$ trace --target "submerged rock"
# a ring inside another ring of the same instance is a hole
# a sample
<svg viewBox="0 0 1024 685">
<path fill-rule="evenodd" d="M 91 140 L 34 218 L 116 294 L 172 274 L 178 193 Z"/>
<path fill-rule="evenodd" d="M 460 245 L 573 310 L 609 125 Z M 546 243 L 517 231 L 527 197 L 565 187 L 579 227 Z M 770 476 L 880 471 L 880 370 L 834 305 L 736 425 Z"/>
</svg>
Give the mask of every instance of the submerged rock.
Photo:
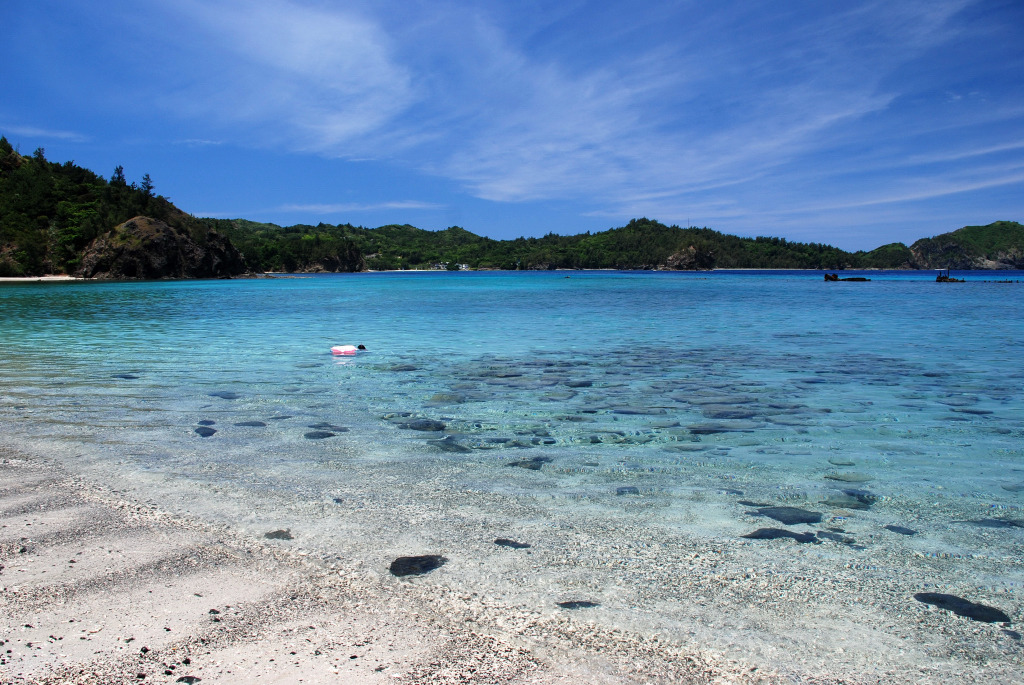
<svg viewBox="0 0 1024 685">
<path fill-rule="evenodd" d="M 349 432 L 348 428 L 331 424 L 327 422 L 320 422 L 315 424 L 311 424 L 307 427 L 324 431 L 330 431 L 335 433 L 344 432 Z"/>
<path fill-rule="evenodd" d="M 304 433 L 304 438 L 311 440 L 318 440 L 330 438 L 335 436 L 335 433 L 329 431 L 318 430 L 314 431 L 311 431 Z"/>
<path fill-rule="evenodd" d="M 769 517 L 786 525 L 792 525 L 804 523 L 811 524 L 822 522 L 822 513 L 807 510 L 795 507 L 781 506 L 773 506 L 771 507 L 763 507 L 755 511 L 747 513 L 752 515 Z"/>
<path fill-rule="evenodd" d="M 445 564 L 448 560 L 444 557 L 440 555 L 423 555 L 419 556 L 400 557 L 395 559 L 391 564 L 389 568 L 391 574 L 398 577 L 402 577 L 412 575 L 420 575 L 425 574 L 438 568 Z"/>
<path fill-rule="evenodd" d="M 425 402 L 426 406 L 441 406 L 464 403 L 466 399 L 464 395 L 452 393 L 436 393 Z"/>
<path fill-rule="evenodd" d="M 982 519 L 954 521 L 954 523 L 962 523 L 984 528 L 1001 529 L 1020 528 L 1024 528 L 1024 522 L 1010 519 L 1004 519 L 984 518 Z"/>
<path fill-rule="evenodd" d="M 114 374 L 110 377 L 117 379 L 131 380 L 135 380 L 139 378 L 137 375 L 129 373 L 122 373 L 120 374 Z"/>
<path fill-rule="evenodd" d="M 851 545 L 855 544 L 856 542 L 854 538 L 844 535 L 838 532 L 828 531 L 817 531 L 817 537 L 820 539 L 825 539 L 844 544 Z"/>
<path fill-rule="evenodd" d="M 196 423 L 201 426 L 210 426 L 215 425 L 216 422 L 212 420 L 201 420 Z"/>
<path fill-rule="evenodd" d="M 587 600 L 569 600 L 571 601 L 556 602 L 557 606 L 564 609 L 575 610 L 585 608 L 592 608 L 600 606 L 599 603 Z"/>
<path fill-rule="evenodd" d="M 705 405 L 702 410 L 703 415 L 710 419 L 749 419 L 757 416 L 757 412 L 747 408 L 740 408 L 717 405 Z"/>
<path fill-rule="evenodd" d="M 768 539 L 791 538 L 800 543 L 811 543 L 818 544 L 817 536 L 813 533 L 798 533 L 784 529 L 772 528 L 760 528 L 752 532 L 741 536 L 742 538 L 757 539 Z"/>
<path fill-rule="evenodd" d="M 536 457 L 526 460 L 520 460 L 508 463 L 506 466 L 524 468 L 530 470 L 540 470 L 544 464 L 552 461 L 551 457 Z"/>
<path fill-rule="evenodd" d="M 996 608 L 968 600 L 951 594 L 935 593 L 917 593 L 913 596 L 918 601 L 935 606 L 941 609 L 948 610 L 959 616 L 986 623 L 1003 622 L 1007 623 L 1011 622 L 1010 617 L 1002 611 Z"/>
<path fill-rule="evenodd" d="M 438 448 L 445 452 L 460 453 L 466 453 L 471 451 L 471 449 L 456 442 L 453 436 L 447 436 L 443 439 L 435 440 L 428 440 L 427 444 Z"/>
<path fill-rule="evenodd" d="M 612 410 L 612 414 L 629 415 L 664 415 L 668 413 L 664 408 L 656 407 L 617 407 Z"/>
<path fill-rule="evenodd" d="M 242 396 L 238 393 L 230 391 L 217 391 L 209 393 L 209 397 L 215 397 L 228 400 L 233 400 L 238 399 Z"/>
<path fill-rule="evenodd" d="M 908 536 L 912 536 L 918 534 L 918 531 L 905 527 L 897 525 L 890 525 L 892 524 L 883 526 L 883 528 L 892 532 L 902 535 Z"/>
<path fill-rule="evenodd" d="M 616 496 L 633 495 L 639 495 L 640 493 L 639 489 L 635 486 L 623 486 L 616 489 Z"/>
<path fill-rule="evenodd" d="M 264 421 L 244 421 L 233 424 L 236 426 L 241 427 L 266 427 L 267 425 Z"/>
<path fill-rule="evenodd" d="M 866 474 L 851 472 L 844 472 L 842 473 L 830 473 L 823 476 L 827 479 L 841 482 L 854 483 L 862 483 L 874 480 L 874 477 Z"/>
<path fill-rule="evenodd" d="M 196 428 L 193 431 L 201 437 L 205 438 L 210 437 L 216 433 L 218 433 L 216 429 L 206 426 L 200 426 Z"/>
<path fill-rule="evenodd" d="M 431 419 L 417 419 L 412 421 L 406 422 L 399 425 L 400 428 L 428 432 L 435 432 L 445 430 L 446 424 L 440 421 Z"/>
<path fill-rule="evenodd" d="M 271 531 L 264 534 L 264 538 L 280 540 L 290 540 L 295 538 L 290 532 L 290 529 L 279 529 L 277 530 Z"/>
<path fill-rule="evenodd" d="M 845 489 L 839 494 L 834 494 L 825 499 L 822 503 L 831 507 L 852 509 L 857 510 L 867 510 L 878 501 L 878 496 L 868 491 L 857 489 Z"/>
<path fill-rule="evenodd" d="M 524 543 L 505 538 L 497 538 L 493 543 L 499 546 L 515 549 L 523 549 L 532 547 L 529 543 Z"/>
<path fill-rule="evenodd" d="M 693 435 L 707 435 L 731 432 L 751 432 L 761 425 L 755 422 L 737 420 L 729 423 L 714 423 L 694 424 L 686 427 Z"/>
</svg>

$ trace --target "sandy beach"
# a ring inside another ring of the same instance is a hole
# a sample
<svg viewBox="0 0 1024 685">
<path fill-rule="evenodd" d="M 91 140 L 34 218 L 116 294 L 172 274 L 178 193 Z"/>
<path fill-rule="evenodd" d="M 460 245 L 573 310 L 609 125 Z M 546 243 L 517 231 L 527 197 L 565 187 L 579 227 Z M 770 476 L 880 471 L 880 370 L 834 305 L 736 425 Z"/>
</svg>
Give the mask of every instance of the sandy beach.
<svg viewBox="0 0 1024 685">
<path fill-rule="evenodd" d="M 507 601 L 482 582 L 478 592 L 455 589 L 443 579 L 447 568 L 420 576 L 393 577 L 383 559 L 374 568 L 353 559 L 322 555 L 280 540 L 168 512 L 118 486 L 74 475 L 54 461 L 6 451 L 0 461 L 0 682 L 6 683 L 339 683 L 955 683 L 1018 683 L 1020 640 L 999 624 L 980 623 L 920 607 L 899 583 L 862 584 L 852 596 L 853 571 L 820 567 L 814 558 L 785 578 L 753 569 L 761 553 L 753 546 L 726 551 L 701 541 L 672 540 L 673 557 L 660 573 L 640 570 L 647 593 L 668 593 L 691 606 L 689 626 L 650 631 L 592 620 L 585 610 L 563 610 Z M 471 548 L 448 554 L 466 558 Z"/>
<path fill-rule="evenodd" d="M 0 282 L 24 283 L 33 282 L 59 282 L 80 281 L 89 280 L 66 275 L 44 275 L 46 276 L 24 277 L 0 277 Z"/>
<path fill-rule="evenodd" d="M 0 463 L 0 679 L 5 683 L 240 683 L 493 683 L 772 682 L 772 677 L 740 664 L 714 663 L 713 656 L 657 640 L 604 629 L 567 616 L 555 620 L 520 616 L 542 640 L 516 638 L 517 629 L 481 596 L 457 595 L 431 582 L 430 576 L 399 578 L 355 572 L 336 559 L 333 563 L 278 548 L 272 540 L 248 538 L 226 529 L 168 513 L 71 474 L 53 461 L 5 453 Z"/>
</svg>

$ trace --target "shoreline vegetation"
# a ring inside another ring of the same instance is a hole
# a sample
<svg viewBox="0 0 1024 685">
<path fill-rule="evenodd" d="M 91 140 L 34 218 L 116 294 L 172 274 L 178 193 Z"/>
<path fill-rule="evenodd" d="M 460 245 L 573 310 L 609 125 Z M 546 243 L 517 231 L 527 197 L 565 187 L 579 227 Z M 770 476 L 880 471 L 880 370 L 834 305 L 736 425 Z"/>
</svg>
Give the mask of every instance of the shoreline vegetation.
<svg viewBox="0 0 1024 685">
<path fill-rule="evenodd" d="M 25 157 L 0 135 L 0 277 L 48 278 L 57 275 L 104 279 L 226 278 L 274 272 L 301 273 L 418 270 L 565 270 L 598 269 L 641 270 L 798 269 L 834 271 L 887 269 L 936 270 L 991 270 L 1024 268 L 1024 224 L 1002 220 L 983 226 L 970 226 L 905 245 L 897 242 L 868 251 L 849 252 L 821 243 L 801 243 L 773 237 L 743 238 L 707 228 L 669 226 L 647 218 L 634 219 L 624 226 L 594 233 L 496 240 L 480 236 L 457 226 L 432 232 L 408 225 L 390 225 L 373 228 L 343 224 L 281 226 L 238 219 L 197 218 L 175 207 L 169 199 L 158 194 L 148 173 L 137 183 L 128 181 L 119 165 L 108 180 L 71 162 L 49 162 L 42 147 Z"/>
</svg>

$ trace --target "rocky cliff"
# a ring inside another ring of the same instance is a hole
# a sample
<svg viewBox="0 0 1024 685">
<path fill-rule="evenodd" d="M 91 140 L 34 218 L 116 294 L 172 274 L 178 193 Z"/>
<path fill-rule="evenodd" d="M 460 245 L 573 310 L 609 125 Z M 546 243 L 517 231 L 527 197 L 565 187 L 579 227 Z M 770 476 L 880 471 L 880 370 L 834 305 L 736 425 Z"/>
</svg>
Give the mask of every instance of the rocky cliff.
<svg viewBox="0 0 1024 685">
<path fill-rule="evenodd" d="M 171 226 L 163 221 L 138 215 L 92 241 L 84 251 L 76 275 L 87 278 L 112 279 L 153 279 L 220 278 L 240 275 L 246 272 L 245 262 L 241 254 L 227 238 L 212 230 L 198 228 L 192 231 Z"/>
</svg>

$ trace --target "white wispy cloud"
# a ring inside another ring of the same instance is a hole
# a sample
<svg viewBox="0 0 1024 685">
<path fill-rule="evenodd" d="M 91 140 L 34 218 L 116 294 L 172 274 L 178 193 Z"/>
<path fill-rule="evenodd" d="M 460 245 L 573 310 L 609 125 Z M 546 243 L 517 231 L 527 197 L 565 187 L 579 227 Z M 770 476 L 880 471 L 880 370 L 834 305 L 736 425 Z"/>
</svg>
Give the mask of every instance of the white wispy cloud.
<svg viewBox="0 0 1024 685">
<path fill-rule="evenodd" d="M 198 45 L 187 47 L 187 62 L 192 78 L 176 91 L 170 104 L 178 113 L 197 118 L 212 118 L 229 131 L 237 124 L 255 142 L 295 149 L 345 155 L 350 147 L 362 149 L 358 138 L 382 128 L 411 102 L 412 86 L 408 72 L 391 58 L 389 37 L 374 22 L 355 13 L 292 0 L 219 1 L 175 0 L 166 10 L 184 22 L 191 34 L 204 37 Z"/>
<path fill-rule="evenodd" d="M 75 131 L 47 129 L 29 126 L 9 125 L 0 124 L 0 133 L 6 132 L 6 133 L 25 137 L 31 139 L 54 139 L 72 142 L 88 142 L 90 137 Z"/>
<path fill-rule="evenodd" d="M 476 195 L 490 200 L 525 201 L 567 196 L 600 198 L 609 206 L 632 206 L 645 197 L 681 195 L 753 179 L 829 143 L 828 133 L 886 108 L 896 96 L 879 85 L 892 68 L 942 39 L 942 23 L 964 3 L 889 11 L 876 6 L 825 18 L 817 24 L 797 24 L 759 55 L 747 46 L 733 46 L 699 55 L 665 55 L 660 45 L 611 67 L 603 65 L 583 74 L 573 73 L 556 62 L 538 62 L 503 40 L 496 28 L 487 44 L 491 53 L 478 60 L 482 64 L 515 65 L 502 79 L 487 79 L 481 91 L 488 101 L 502 104 L 467 131 L 464 140 L 433 170 L 461 181 Z M 905 31 L 909 39 L 876 54 L 860 35 L 877 29 L 874 43 L 882 44 L 895 32 Z M 745 74 L 727 97 L 717 92 L 713 79 L 737 73 Z M 714 17 L 722 35 L 743 18 L 742 7 L 731 17 Z M 746 83 L 760 74 L 773 75 L 762 83 Z M 721 116 L 715 117 L 704 108 L 721 110 Z"/>
</svg>

